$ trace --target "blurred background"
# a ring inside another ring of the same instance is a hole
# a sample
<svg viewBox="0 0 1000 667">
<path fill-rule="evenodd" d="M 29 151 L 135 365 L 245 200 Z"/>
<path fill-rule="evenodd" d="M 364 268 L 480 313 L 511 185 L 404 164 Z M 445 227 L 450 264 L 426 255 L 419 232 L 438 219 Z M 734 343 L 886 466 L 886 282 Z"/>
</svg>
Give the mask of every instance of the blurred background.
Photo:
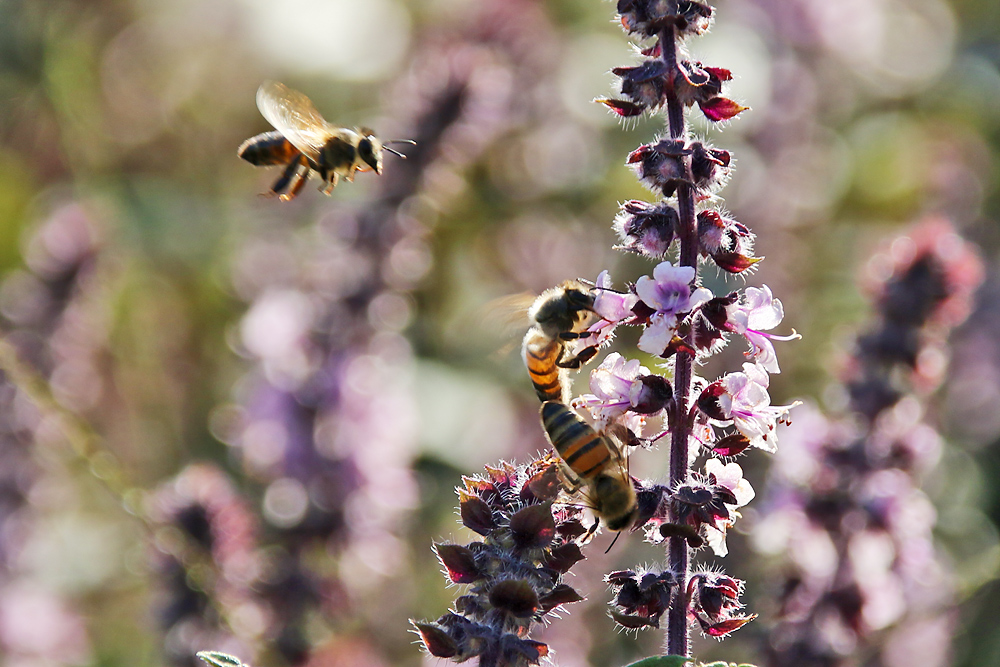
<svg viewBox="0 0 1000 667">
<path fill-rule="evenodd" d="M 454 485 L 501 459 L 524 459 L 544 448 L 536 401 L 519 358 L 520 329 L 491 302 L 611 268 L 618 287 L 652 270 L 651 263 L 616 252 L 611 223 L 622 200 L 650 198 L 623 163 L 628 152 L 661 130 L 658 117 L 620 123 L 592 99 L 613 93 L 612 67 L 638 61 L 613 17 L 615 4 L 599 0 L 199 0 L 0 0 L 0 308 L 4 336 L 0 398 L 0 657 L 5 665 L 192 665 L 194 650 L 226 650 L 255 665 L 418 665 L 424 662 L 407 619 L 438 617 L 453 600 L 430 548 L 433 541 L 471 539 L 456 522 Z M 770 285 L 803 340 L 779 347 L 782 371 L 770 384 L 775 404 L 800 399 L 823 411 L 845 408 L 841 360 L 871 313 L 869 286 L 880 267 L 870 259 L 923 219 L 945 219 L 978 248 L 987 270 L 969 318 L 952 336 L 940 389 L 924 400 L 921 416 L 943 436 L 940 458 L 920 481 L 934 514 L 936 552 L 952 592 L 944 665 L 1000 665 L 1000 628 L 994 623 L 1000 561 L 1000 294 L 997 171 L 1000 152 L 1000 6 L 993 0 L 724 0 L 711 33 L 689 45 L 695 59 L 734 71 L 730 96 L 753 109 L 720 129 L 692 114 L 697 132 L 736 155 L 734 178 L 722 194 L 732 215 L 756 231 L 760 270 L 744 282 Z M 375 127 L 382 138 L 416 138 L 406 162 L 387 154 L 384 175 L 362 174 L 326 198 L 309 186 L 289 204 L 259 196 L 279 175 L 236 158 L 242 140 L 270 129 L 255 107 L 255 90 L 267 78 L 305 92 L 332 123 Z M 576 569 L 575 587 L 589 597 L 543 633 L 562 665 L 618 665 L 658 650 L 661 635 L 619 635 L 606 616 L 603 572 L 663 559 L 659 549 L 627 536 L 605 557 L 605 534 Z M 754 451 L 739 460 L 758 493 L 720 565 L 749 584 L 745 600 L 761 617 L 724 644 L 697 640 L 698 656 L 760 662 L 775 620 L 767 603 L 780 581 L 775 558 L 749 548 L 766 506 L 769 457 Z M 641 452 L 633 465 L 647 477 L 666 474 L 663 452 Z M 739 365 L 741 343 L 701 371 L 710 379 Z M 719 291 L 744 285 L 707 269 L 704 280 Z"/>
</svg>

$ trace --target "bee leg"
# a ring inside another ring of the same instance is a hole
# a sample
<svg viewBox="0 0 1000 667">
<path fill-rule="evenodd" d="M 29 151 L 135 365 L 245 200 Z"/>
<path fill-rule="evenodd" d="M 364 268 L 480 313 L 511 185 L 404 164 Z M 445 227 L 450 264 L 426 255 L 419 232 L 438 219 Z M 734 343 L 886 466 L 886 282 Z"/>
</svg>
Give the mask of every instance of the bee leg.
<svg viewBox="0 0 1000 667">
<path fill-rule="evenodd" d="M 265 195 L 270 197 L 277 196 L 285 197 L 284 192 L 290 187 L 288 186 L 297 179 L 301 166 L 306 164 L 304 158 L 301 154 L 290 161 L 278 179 L 273 185 L 270 192 Z"/>
<path fill-rule="evenodd" d="M 304 187 L 308 179 L 310 172 L 307 164 L 304 170 L 297 171 L 287 192 L 278 197 L 283 201 L 289 201 L 295 198 L 301 191 Z"/>
<path fill-rule="evenodd" d="M 595 345 L 584 349 L 574 356 L 564 359 L 561 354 L 555 365 L 561 368 L 574 369 L 578 369 L 584 364 L 591 360 L 597 353 L 599 348 Z"/>
<path fill-rule="evenodd" d="M 335 172 L 331 176 L 328 184 L 324 187 L 321 186 L 320 190 L 326 195 L 330 195 L 339 182 L 339 174 Z"/>
<path fill-rule="evenodd" d="M 556 457 L 557 463 L 557 470 L 563 489 L 568 493 L 572 494 L 577 492 L 583 486 L 583 482 L 564 461 Z"/>
<path fill-rule="evenodd" d="M 595 332 L 591 331 L 585 331 L 581 332 L 561 332 L 558 337 L 562 340 L 574 340 L 588 337 L 592 336 Z"/>
</svg>

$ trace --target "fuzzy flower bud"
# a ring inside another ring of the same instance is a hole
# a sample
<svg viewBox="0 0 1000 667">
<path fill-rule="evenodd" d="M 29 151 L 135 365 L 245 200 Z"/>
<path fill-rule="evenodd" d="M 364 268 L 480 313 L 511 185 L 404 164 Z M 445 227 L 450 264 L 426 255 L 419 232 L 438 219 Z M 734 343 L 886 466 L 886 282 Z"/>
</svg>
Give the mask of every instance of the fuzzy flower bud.
<svg viewBox="0 0 1000 667">
<path fill-rule="evenodd" d="M 461 522 L 484 538 L 466 545 L 436 544 L 434 549 L 450 583 L 470 586 L 467 593 L 457 598 L 453 610 L 433 622 L 412 622 L 429 654 L 461 662 L 478 656 L 481 664 L 523 667 L 536 664 L 549 653 L 547 645 L 527 638 L 530 627 L 558 607 L 584 599 L 573 588 L 561 582 L 561 576 L 583 557 L 575 540 L 586 531 L 578 517 L 580 508 L 564 507 L 554 512 L 552 501 L 560 489 L 554 460 L 542 459 L 521 467 L 505 463 L 496 468 L 487 467 L 485 476 L 464 478 L 464 487 L 459 489 Z"/>
<path fill-rule="evenodd" d="M 618 609 L 611 612 L 612 617 L 618 624 L 627 629 L 641 629 L 649 627 L 659 628 L 659 619 L 668 609 L 672 591 L 677 585 L 676 577 L 670 571 L 658 572 L 640 572 L 627 570 L 610 573 L 605 579 L 615 595 L 614 606 Z"/>
<path fill-rule="evenodd" d="M 697 217 L 699 243 L 701 254 L 711 258 L 718 267 L 729 273 L 738 274 L 755 265 L 763 258 L 752 257 L 753 245 L 755 236 L 746 226 L 716 210 L 709 209 L 700 212 Z"/>
<path fill-rule="evenodd" d="M 713 13 L 712 7 L 707 4 L 690 0 L 618 0 L 617 8 L 623 28 L 631 34 L 647 37 L 655 36 L 658 32 L 672 24 L 681 35 L 693 35 L 705 33 L 710 26 Z"/>
<path fill-rule="evenodd" d="M 662 193 L 664 197 L 672 197 L 680 183 L 691 182 L 683 158 L 692 154 L 692 149 L 686 146 L 684 140 L 663 138 L 655 143 L 642 145 L 628 155 L 627 163 L 634 166 L 641 181 L 653 191 Z"/>
<path fill-rule="evenodd" d="M 618 248 L 656 259 L 664 257 L 674 239 L 679 219 L 676 209 L 667 203 L 652 204 L 636 200 L 630 200 L 622 205 L 619 213 L 614 222 L 614 228 L 623 242 Z"/>
<path fill-rule="evenodd" d="M 686 106 L 698 105 L 705 117 L 714 122 L 729 120 L 748 108 L 739 104 L 732 100 L 721 96 L 723 84 L 733 78 L 730 70 L 721 68 L 703 67 L 699 62 L 679 61 L 674 83 L 680 102 Z"/>
<path fill-rule="evenodd" d="M 702 572 L 693 574 L 688 584 L 689 610 L 689 617 L 697 621 L 703 632 L 708 636 L 719 638 L 724 637 L 756 618 L 756 614 L 745 616 L 736 614 L 744 605 L 738 599 L 743 592 L 744 582 L 717 572 Z"/>
<path fill-rule="evenodd" d="M 621 78 L 621 87 L 622 95 L 630 100 L 637 106 L 646 109 L 659 107 L 665 102 L 667 89 L 666 80 L 669 71 L 662 59 L 657 58 L 646 61 L 639 66 L 631 67 L 620 67 L 612 69 L 612 73 Z"/>
<path fill-rule="evenodd" d="M 683 140 L 663 138 L 656 142 L 643 145 L 628 155 L 627 163 L 633 166 L 644 185 L 665 197 L 672 197 L 680 183 L 690 183 L 700 198 L 705 198 L 723 186 L 730 176 L 731 155 L 728 151 L 714 148 L 696 140 L 687 145 Z M 690 156 L 690 172 L 686 167 L 684 158 Z"/>
<path fill-rule="evenodd" d="M 695 188 L 704 195 L 710 194 L 721 188 L 729 178 L 730 174 L 731 152 L 721 149 L 717 149 L 697 141 L 691 143 L 691 172 Z"/>
</svg>

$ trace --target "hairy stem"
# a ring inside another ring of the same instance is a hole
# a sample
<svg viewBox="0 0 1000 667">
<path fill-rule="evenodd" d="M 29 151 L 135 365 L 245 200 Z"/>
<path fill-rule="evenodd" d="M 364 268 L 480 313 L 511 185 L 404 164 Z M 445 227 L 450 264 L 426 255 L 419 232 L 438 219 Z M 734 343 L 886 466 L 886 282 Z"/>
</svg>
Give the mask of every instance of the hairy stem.
<svg viewBox="0 0 1000 667">
<path fill-rule="evenodd" d="M 669 482 L 671 488 L 675 488 L 688 479 L 688 449 L 692 423 L 687 415 L 692 376 L 693 356 L 682 351 L 676 355 L 674 386 L 675 411 L 672 420 L 673 426 L 670 449 Z M 689 547 L 684 537 L 674 536 L 669 539 L 667 553 L 669 568 L 680 580 L 669 609 L 667 623 L 667 654 L 688 656 L 689 642 L 687 619 L 686 591 L 689 574 Z M 687 132 L 683 108 L 672 85 L 677 72 L 677 39 L 675 27 L 671 26 L 660 32 L 661 56 L 668 68 L 667 118 L 670 137 L 674 139 L 686 138 Z M 678 234 L 680 243 L 679 261 L 681 265 L 694 267 L 697 273 L 697 233 L 693 190 L 690 184 L 682 183 L 677 190 L 679 220 Z M 686 172 L 690 173 L 690 158 L 685 157 Z M 679 517 L 671 517 L 671 521 L 677 521 Z M 698 281 L 696 272 L 694 282 Z"/>
</svg>

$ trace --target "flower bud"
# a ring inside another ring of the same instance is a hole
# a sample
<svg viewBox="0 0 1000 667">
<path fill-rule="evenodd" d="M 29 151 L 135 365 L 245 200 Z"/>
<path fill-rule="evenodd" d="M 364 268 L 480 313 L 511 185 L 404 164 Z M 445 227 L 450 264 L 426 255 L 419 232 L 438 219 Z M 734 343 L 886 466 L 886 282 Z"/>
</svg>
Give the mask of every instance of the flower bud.
<svg viewBox="0 0 1000 667">
<path fill-rule="evenodd" d="M 680 101 L 686 106 L 697 104 L 707 118 L 714 122 L 731 119 L 748 108 L 739 104 L 732 100 L 721 96 L 723 84 L 732 79 L 732 74 L 728 69 L 708 67 L 703 67 L 700 62 L 680 61 L 674 83 Z"/>
<path fill-rule="evenodd" d="M 704 194 L 709 194 L 721 188 L 728 179 L 731 172 L 730 166 L 731 160 L 731 152 L 721 149 L 716 149 L 701 142 L 690 143 L 691 157 L 691 174 L 696 188 Z"/>
<path fill-rule="evenodd" d="M 721 405 L 719 399 L 726 391 L 724 384 L 720 381 L 716 381 L 706 386 L 697 399 L 697 406 L 699 410 L 711 419 L 720 421 L 724 421 L 730 418 Z"/>
<path fill-rule="evenodd" d="M 613 615 L 617 623 L 628 628 L 659 627 L 659 620 L 669 606 L 672 590 L 678 584 L 675 577 L 670 571 L 638 573 L 631 571 L 619 571 L 606 577 L 607 582 L 616 595 L 614 605 L 622 612 Z"/>
<path fill-rule="evenodd" d="M 635 166 L 641 182 L 655 192 L 662 192 L 664 197 L 672 196 L 679 184 L 690 181 L 683 156 L 692 155 L 692 149 L 687 147 L 683 140 L 664 138 L 655 143 L 647 144 L 639 147 L 628 156 L 627 163 Z"/>
<path fill-rule="evenodd" d="M 747 616 L 735 615 L 743 606 L 738 597 L 743 593 L 743 582 L 719 572 L 701 572 L 693 574 L 688 584 L 689 608 L 690 614 L 696 618 L 702 630 L 706 635 L 717 638 L 724 637 L 755 618 L 755 614 Z"/>
<path fill-rule="evenodd" d="M 730 273 L 740 273 L 761 260 L 751 256 L 753 243 L 755 236 L 746 226 L 716 210 L 710 209 L 699 212 L 697 218 L 699 242 L 701 254 L 710 257 L 721 268 Z"/>
<path fill-rule="evenodd" d="M 638 377 L 631 388 L 630 395 L 631 411 L 642 414 L 655 414 L 664 409 L 673 397 L 672 387 L 664 376 L 650 374 Z"/>
<path fill-rule="evenodd" d="M 622 244 L 617 248 L 654 258 L 661 258 L 665 256 L 674 238 L 679 219 L 676 209 L 664 202 L 652 204 L 636 200 L 631 200 L 624 203 L 614 222 L 614 228 L 622 240 Z"/>
<path fill-rule="evenodd" d="M 709 5 L 691 0 L 618 0 L 617 8 L 623 28 L 631 34 L 647 37 L 652 37 L 662 30 L 673 25 L 681 35 L 692 35 L 705 33 L 710 28 L 713 11 Z"/>
<path fill-rule="evenodd" d="M 660 106 L 665 102 L 667 92 L 666 79 L 668 71 L 666 64 L 660 58 L 647 60 L 639 66 L 613 68 L 612 73 L 621 78 L 621 89 L 622 95 L 638 105 L 648 108 L 655 108 Z"/>
</svg>

